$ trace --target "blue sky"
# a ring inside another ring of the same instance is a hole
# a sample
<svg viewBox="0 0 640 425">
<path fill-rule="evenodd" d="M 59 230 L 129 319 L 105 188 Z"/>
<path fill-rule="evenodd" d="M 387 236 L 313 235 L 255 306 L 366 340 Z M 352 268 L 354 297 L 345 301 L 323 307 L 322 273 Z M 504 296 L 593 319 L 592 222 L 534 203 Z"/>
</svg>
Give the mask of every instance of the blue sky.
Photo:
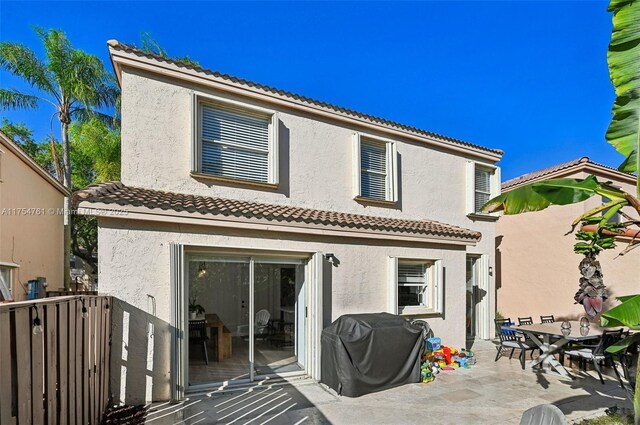
<svg viewBox="0 0 640 425">
<path fill-rule="evenodd" d="M 614 95 L 607 72 L 606 50 L 611 30 L 611 15 L 606 12 L 607 2 L 519 2 L 297 2 L 104 2 L 14 2 L 0 1 L 0 39 L 20 42 L 42 52 L 31 26 L 64 29 L 75 46 L 100 56 L 110 69 L 105 41 L 112 38 L 138 44 L 141 32 L 147 31 L 173 56 L 187 55 L 200 62 L 202 66 L 478 144 L 506 151 L 501 163 L 504 179 L 585 155 L 599 162 L 616 167 L 624 160 L 604 139 Z M 37 112 L 0 111 L 0 115 L 29 124 L 39 139 L 50 132 L 51 108 L 45 106 Z M 0 72 L 0 86 L 24 88 L 19 80 Z"/>
</svg>

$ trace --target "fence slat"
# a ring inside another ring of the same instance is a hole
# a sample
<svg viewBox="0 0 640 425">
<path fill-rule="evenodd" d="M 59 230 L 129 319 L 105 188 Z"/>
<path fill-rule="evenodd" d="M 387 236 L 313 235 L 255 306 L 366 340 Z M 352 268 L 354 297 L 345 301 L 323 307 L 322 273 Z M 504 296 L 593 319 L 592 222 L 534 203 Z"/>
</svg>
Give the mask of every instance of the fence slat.
<svg viewBox="0 0 640 425">
<path fill-rule="evenodd" d="M 15 418 L 12 407 L 12 395 L 14 391 L 13 387 L 11 347 L 12 343 L 10 336 L 10 314 L 8 310 L 1 310 L 0 315 L 0 347 L 0 424 L 15 424 Z"/>
<path fill-rule="evenodd" d="M 68 317 L 68 303 L 58 305 L 57 317 L 58 319 L 57 325 L 58 333 L 58 385 L 59 401 L 58 405 L 59 415 L 59 424 L 65 424 L 69 423 L 68 416 L 68 333 L 68 326 L 69 322 Z"/>
<path fill-rule="evenodd" d="M 17 370 L 18 410 L 18 423 L 21 425 L 32 424 L 31 381 L 32 383 L 30 357 L 23 354 L 31 351 L 30 344 L 31 327 L 29 309 L 23 308 L 15 311 L 15 331 L 16 353 L 20 353 L 16 357 Z"/>
<path fill-rule="evenodd" d="M 90 339 L 89 335 L 90 331 L 90 314 L 89 317 L 82 319 L 83 326 L 82 345 L 83 356 L 82 357 L 82 384 L 83 392 L 82 396 L 83 404 L 83 423 L 85 424 L 90 423 L 91 419 L 90 408 L 89 390 L 90 386 L 89 384 L 90 370 L 90 348 L 89 343 Z M 90 300 L 85 297 L 85 303 L 83 307 L 87 309 L 87 312 L 90 308 Z"/>
<path fill-rule="evenodd" d="M 76 320 L 76 326 L 75 343 L 76 347 L 75 356 L 74 355 L 76 366 L 75 378 L 76 386 L 75 384 L 76 398 L 76 423 L 85 425 L 87 423 L 84 419 L 83 385 L 83 381 L 84 373 L 83 375 L 84 365 L 83 352 L 84 330 L 83 328 L 84 324 L 81 314 L 81 303 L 77 301 L 75 302 Z"/>
<path fill-rule="evenodd" d="M 97 424 L 96 417 L 97 413 L 95 392 L 96 388 L 95 382 L 96 358 L 96 327 L 97 309 L 93 298 L 89 301 L 91 306 L 89 309 L 90 316 L 89 317 L 91 329 L 90 338 L 90 371 L 89 375 L 90 389 L 89 398 L 91 417 L 91 424 Z"/>
<path fill-rule="evenodd" d="M 76 387 L 75 383 L 76 369 L 76 355 L 75 357 L 76 350 L 75 346 L 76 338 L 76 326 L 77 320 L 76 301 L 72 300 L 68 305 L 68 347 L 68 411 L 68 423 L 71 425 L 76 425 Z"/>
<path fill-rule="evenodd" d="M 46 396 L 47 423 L 54 425 L 58 423 L 57 400 L 58 396 L 57 391 L 58 362 L 57 357 L 57 312 L 58 306 L 54 304 L 44 306 L 46 318 L 45 321 L 45 332 L 46 336 L 45 341 L 46 345 L 45 350 L 46 366 L 45 370 Z"/>
<path fill-rule="evenodd" d="M 101 412 L 105 410 L 107 405 L 108 399 L 107 389 L 105 385 L 107 380 L 107 370 L 109 366 L 108 358 L 106 354 L 109 341 L 108 325 L 109 299 L 104 299 L 102 315 L 103 318 L 102 323 L 102 337 L 101 341 L 102 345 L 101 368 Z"/>
<path fill-rule="evenodd" d="M 31 359 L 32 381 L 32 402 L 33 424 L 43 424 L 45 415 L 44 402 L 44 374 L 45 372 L 43 354 L 44 356 L 44 333 L 35 334 L 31 334 Z M 37 308 L 38 317 L 41 321 L 41 327 L 43 323 L 44 311 L 40 306 L 36 306 Z M 35 310 L 31 309 L 32 315 L 32 320 L 35 319 Z"/>
<path fill-rule="evenodd" d="M 111 344 L 111 313 L 113 310 L 113 298 L 107 298 L 108 306 L 105 315 L 105 347 L 104 362 L 105 366 L 103 372 L 104 377 L 103 384 L 104 409 L 108 408 L 108 404 L 111 400 L 110 382 L 111 368 L 110 356 Z"/>
<path fill-rule="evenodd" d="M 97 342 L 98 350 L 96 382 L 97 404 L 98 412 L 103 412 L 104 407 L 103 404 L 103 389 L 102 385 L 103 381 L 104 355 L 104 338 L 105 340 L 103 321 L 104 323 L 104 299 L 100 298 L 98 301 L 98 337 Z"/>
</svg>

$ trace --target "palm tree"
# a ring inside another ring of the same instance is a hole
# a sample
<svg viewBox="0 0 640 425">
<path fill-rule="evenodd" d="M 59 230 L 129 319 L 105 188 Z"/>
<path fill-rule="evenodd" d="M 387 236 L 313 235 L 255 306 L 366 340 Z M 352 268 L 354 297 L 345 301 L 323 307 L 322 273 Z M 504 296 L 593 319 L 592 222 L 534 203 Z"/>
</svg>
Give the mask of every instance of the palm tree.
<svg viewBox="0 0 640 425">
<path fill-rule="evenodd" d="M 73 47 L 63 31 L 54 29 L 44 30 L 36 27 L 35 31 L 43 45 L 46 57 L 44 61 L 37 57 L 33 50 L 19 43 L 7 42 L 0 42 L 0 67 L 25 81 L 34 91 L 29 93 L 9 88 L 0 88 L 0 109 L 35 109 L 44 102 L 50 104 L 55 110 L 54 115 L 60 123 L 63 155 L 62 182 L 67 189 L 72 190 L 69 138 L 69 126 L 73 120 L 86 120 L 94 116 L 114 125 L 114 118 L 97 110 L 115 106 L 119 90 L 112 75 L 106 71 L 99 58 Z M 64 287 L 69 288 L 70 281 L 69 264 L 71 226 L 70 217 L 70 198 L 65 198 L 65 210 L 68 215 L 65 221 L 64 244 Z"/>
</svg>

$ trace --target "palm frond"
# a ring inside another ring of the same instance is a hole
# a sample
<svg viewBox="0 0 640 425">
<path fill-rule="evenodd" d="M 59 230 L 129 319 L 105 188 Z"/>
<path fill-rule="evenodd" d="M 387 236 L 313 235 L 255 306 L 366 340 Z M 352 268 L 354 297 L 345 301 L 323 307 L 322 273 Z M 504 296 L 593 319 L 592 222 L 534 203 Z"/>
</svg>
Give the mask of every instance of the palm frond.
<svg viewBox="0 0 640 425">
<path fill-rule="evenodd" d="M 72 115 L 73 119 L 81 123 L 86 123 L 95 118 L 106 126 L 111 129 L 118 128 L 120 127 L 120 121 L 116 116 L 112 116 L 96 110 L 80 107 L 72 110 Z"/>
<path fill-rule="evenodd" d="M 40 99 L 36 96 L 22 93 L 14 89 L 6 89 L 0 88 L 0 109 L 33 109 L 38 106 Z"/>
<path fill-rule="evenodd" d="M 31 49 L 19 43 L 7 42 L 0 42 L 0 66 L 12 74 L 24 79 L 28 84 L 52 95 L 57 96 L 51 73 L 49 71 L 46 66 L 35 54 Z"/>
</svg>

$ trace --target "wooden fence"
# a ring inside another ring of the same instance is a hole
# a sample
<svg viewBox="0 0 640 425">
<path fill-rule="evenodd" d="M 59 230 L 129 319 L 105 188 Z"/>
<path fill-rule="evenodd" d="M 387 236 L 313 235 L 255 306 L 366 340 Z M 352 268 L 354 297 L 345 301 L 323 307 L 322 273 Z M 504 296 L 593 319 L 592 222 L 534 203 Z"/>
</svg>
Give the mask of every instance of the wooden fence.
<svg viewBox="0 0 640 425">
<path fill-rule="evenodd" d="M 51 424 L 98 424 L 109 400 L 109 368 L 111 321 L 111 298 L 102 296 L 74 296 L 70 297 L 47 298 L 35 301 L 0 304 L 0 425 Z"/>
</svg>

